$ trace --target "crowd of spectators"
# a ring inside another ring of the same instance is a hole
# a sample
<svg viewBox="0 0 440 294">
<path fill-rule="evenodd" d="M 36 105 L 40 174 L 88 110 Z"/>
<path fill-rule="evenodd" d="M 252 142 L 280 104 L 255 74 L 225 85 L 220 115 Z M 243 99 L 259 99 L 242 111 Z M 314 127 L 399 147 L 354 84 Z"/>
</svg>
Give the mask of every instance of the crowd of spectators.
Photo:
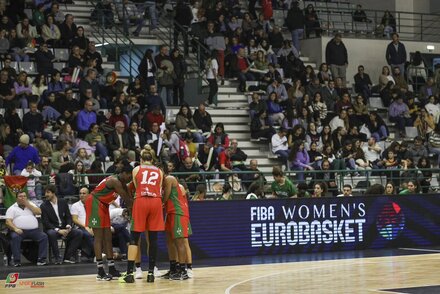
<svg viewBox="0 0 440 294">
<path fill-rule="evenodd" d="M 301 60 L 300 38 L 321 35 L 319 18 L 312 4 L 302 11 L 296 1 L 281 4 L 288 9 L 286 24 L 293 41 L 284 38 L 281 28 L 275 25 L 266 11 L 257 12 L 250 3 L 249 12 L 245 11 L 238 1 L 190 2 L 179 1 L 175 7 L 175 47 L 170 54 L 168 46 L 161 45 L 157 54 L 148 49 L 139 65 L 139 75 L 128 86 L 102 67 L 103 60 L 94 42 L 89 40 L 84 28 L 75 24 L 73 15 L 61 12 L 58 2 L 34 6 L 32 22 L 22 14 L 3 21 L 1 37 L 10 45 L 2 56 L 4 65 L 0 74 L 0 102 L 5 110 L 0 134 L 6 165 L 14 164 L 11 173 L 56 178 L 57 185 L 61 182 L 73 183 L 74 188 L 65 190 L 62 194 L 77 194 L 82 186 L 92 188 L 101 178 L 102 162 L 114 161 L 109 171 L 122 160 L 134 164 L 143 148 L 150 148 L 158 159 L 172 162 L 176 171 L 193 172 L 220 170 L 231 173 L 224 178 L 234 177 L 234 170 L 249 171 L 258 164 L 245 165 L 247 155 L 236 146 L 239 142 L 229 137 L 222 123 L 214 125 L 205 105 L 215 107 L 218 85 L 226 78 L 239 79 L 239 90 L 250 93 L 251 138 L 271 140 L 271 151 L 287 161 L 287 168 L 299 171 L 321 169 L 324 159 L 328 159 L 333 169 L 348 169 L 355 175 L 386 166 L 388 155 L 380 143 L 389 138 L 390 130 L 380 114 L 369 110 L 368 99 L 374 92 L 379 93 L 385 106 L 389 108 L 389 121 L 395 123 L 403 139 L 405 126 L 417 127 L 424 147 L 416 152 L 397 154 L 398 165 L 409 162 L 407 169 L 417 165 L 414 158 L 427 157 L 427 144 L 434 138 L 440 112 L 437 102 L 438 91 L 435 79 L 426 77 L 417 101 L 405 81 L 407 54 L 396 33 L 386 51 L 386 58 L 389 66 L 385 66 L 376 88 L 361 64 L 354 78 L 353 92 L 346 86 L 346 69 L 349 54 L 339 33 L 327 45 L 325 62 L 320 65 L 318 72 Z M 185 100 L 184 86 L 187 69 L 184 56 L 191 50 L 198 51 L 199 42 L 209 53 L 203 54 L 210 91 L 206 104 L 200 104 L 194 114 Z M 70 52 L 66 66 L 61 72 L 54 69 L 54 48 L 67 48 Z M 38 74 L 32 77 L 26 72 L 16 72 L 10 62 L 34 60 Z M 168 124 L 167 107 L 181 105 L 173 126 Z M 197 176 L 181 177 L 192 182 L 206 179 L 212 175 L 202 173 Z M 37 179 L 30 183 L 37 198 L 43 196 Z M 240 176 L 244 186 L 251 187 L 252 177 Z M 7 19 L 12 5 L 6 5 L 2 17 Z M 297 179 L 300 183 L 306 179 L 304 172 L 297 172 Z M 179 35 L 184 37 L 183 48 L 177 48 Z M 144 22 L 138 24 L 134 35 L 139 34 Z M 191 43 L 186 38 L 188 29 L 194 38 Z M 189 184 L 189 191 L 196 192 L 197 185 Z M 414 71 L 417 78 L 423 70 L 421 66 Z M 257 82 L 253 88 L 246 85 L 250 81 Z M 416 60 L 412 63 L 416 66 L 424 63 Z M 43 157 L 50 161 L 41 166 Z M 77 176 L 82 173 L 91 174 L 86 177 Z"/>
</svg>

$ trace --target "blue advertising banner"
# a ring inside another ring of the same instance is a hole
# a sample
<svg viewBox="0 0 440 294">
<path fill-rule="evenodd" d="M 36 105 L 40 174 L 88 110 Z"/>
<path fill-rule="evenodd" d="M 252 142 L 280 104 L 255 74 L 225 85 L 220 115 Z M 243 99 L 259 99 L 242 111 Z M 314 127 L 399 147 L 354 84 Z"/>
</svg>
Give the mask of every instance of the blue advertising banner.
<svg viewBox="0 0 440 294">
<path fill-rule="evenodd" d="M 389 196 L 383 196 L 299 199 L 292 199 L 190 202 L 190 210 L 193 235 L 189 238 L 194 258 L 232 257 L 237 256 L 329 251 L 411 246 L 440 245 L 440 195 Z M 165 243 L 162 239 L 159 246 L 164 250 Z"/>
</svg>

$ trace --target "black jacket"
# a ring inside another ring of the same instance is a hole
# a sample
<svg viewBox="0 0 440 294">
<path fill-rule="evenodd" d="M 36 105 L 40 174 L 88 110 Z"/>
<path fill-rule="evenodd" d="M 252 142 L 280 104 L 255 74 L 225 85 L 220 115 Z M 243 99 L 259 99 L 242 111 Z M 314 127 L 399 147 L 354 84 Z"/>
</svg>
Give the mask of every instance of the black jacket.
<svg viewBox="0 0 440 294">
<path fill-rule="evenodd" d="M 405 63 L 407 59 L 407 55 L 405 46 L 401 43 L 399 41 L 398 45 L 398 49 L 397 52 L 394 45 L 392 41 L 387 47 L 386 54 L 386 58 L 387 62 L 389 65 L 393 65 Z"/>
<path fill-rule="evenodd" d="M 118 135 L 117 135 L 116 131 L 114 131 L 110 133 L 107 138 L 107 146 L 110 151 L 114 151 L 119 149 L 120 148 L 120 144 Z M 123 132 L 125 133 L 122 133 L 123 147 L 126 148 L 130 148 L 129 139 L 127 133 Z"/>
<path fill-rule="evenodd" d="M 175 7 L 175 19 L 174 17 L 175 22 L 176 22 L 182 26 L 190 27 L 193 16 L 191 9 L 188 4 L 187 4 L 182 1 L 178 1 L 176 6 Z"/>
<path fill-rule="evenodd" d="M 292 7 L 288 12 L 287 16 L 286 21 L 287 28 L 291 31 L 297 29 L 303 29 L 305 24 L 305 18 L 303 13 L 301 9 L 297 7 Z"/>
<path fill-rule="evenodd" d="M 25 133 L 30 132 L 34 133 L 36 132 L 40 132 L 44 131 L 44 122 L 42 114 L 37 112 L 38 113 L 32 114 L 30 111 L 23 116 L 23 130 Z"/>
<path fill-rule="evenodd" d="M 61 227 L 56 214 L 50 201 L 46 200 L 41 204 L 40 208 L 42 212 L 41 217 L 44 231 L 57 228 L 61 229 L 65 229 L 67 225 L 72 226 L 72 218 L 67 202 L 63 199 L 58 198 L 58 211 L 59 217 L 61 221 Z"/>
<path fill-rule="evenodd" d="M 213 122 L 212 124 L 212 120 L 210 114 L 206 112 L 206 116 L 202 116 L 199 110 L 198 109 L 194 111 L 193 118 L 193 119 L 198 129 L 200 129 L 204 132 L 209 132 L 211 129 Z"/>
<path fill-rule="evenodd" d="M 128 143 L 128 147 L 127 148 L 131 150 L 136 150 L 135 141 L 135 135 L 130 131 L 131 132 L 127 132 Z M 145 133 L 138 133 L 139 137 L 139 140 L 140 148 L 143 148 L 147 142 L 146 138 Z"/>
<path fill-rule="evenodd" d="M 347 50 L 343 42 L 341 42 L 338 46 L 336 43 L 333 39 L 328 42 L 328 43 L 326 47 L 326 63 L 330 65 L 332 64 L 335 65 L 341 65 L 348 64 L 348 55 Z"/>
<path fill-rule="evenodd" d="M 48 74 L 52 74 L 54 68 L 53 65 L 53 59 L 55 58 L 51 51 L 44 52 L 43 50 L 37 50 L 34 54 L 34 56 L 38 73 L 48 75 Z"/>
</svg>

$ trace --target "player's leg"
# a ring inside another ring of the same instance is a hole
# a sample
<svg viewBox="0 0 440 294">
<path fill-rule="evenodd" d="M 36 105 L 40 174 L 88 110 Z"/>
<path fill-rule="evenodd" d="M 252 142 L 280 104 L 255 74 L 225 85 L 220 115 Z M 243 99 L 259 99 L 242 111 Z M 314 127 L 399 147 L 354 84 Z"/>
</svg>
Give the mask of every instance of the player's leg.
<svg viewBox="0 0 440 294">
<path fill-rule="evenodd" d="M 141 238 L 139 238 L 137 254 L 135 260 L 135 269 L 136 267 L 135 274 L 135 279 L 142 279 L 142 275 L 143 275 L 141 267 L 141 252 L 142 254 L 141 245 Z"/>
<path fill-rule="evenodd" d="M 94 238 L 94 248 L 96 259 L 96 263 L 98 271 L 98 274 L 96 278 L 98 280 L 106 280 L 108 281 L 112 279 L 112 276 L 106 274 L 104 269 L 102 257 L 103 250 L 104 234 L 104 229 L 102 228 L 93 228 Z"/>
<path fill-rule="evenodd" d="M 178 256 L 176 246 L 175 246 L 172 234 L 172 228 L 173 226 L 172 221 L 173 221 L 171 216 L 167 215 L 165 224 L 166 238 L 167 248 L 170 265 L 170 268 L 168 272 L 161 276 L 161 277 L 165 279 L 169 279 L 170 275 L 175 273 L 176 272 L 176 268 L 178 261 Z"/>
<path fill-rule="evenodd" d="M 178 259 L 180 262 L 180 266 L 179 264 L 176 268 L 176 273 L 170 275 L 170 279 L 177 280 L 179 280 L 188 279 L 188 278 L 185 267 L 185 262 L 187 258 L 186 255 L 186 251 L 185 242 L 183 237 L 178 237 L 180 238 L 176 238 L 173 240 L 176 248 L 177 249 Z"/>
<path fill-rule="evenodd" d="M 119 277 L 121 276 L 120 271 L 116 270 L 113 258 L 112 233 L 110 228 L 108 227 L 107 227 L 103 229 L 104 248 L 107 258 L 107 262 L 109 270 L 109 274 L 113 277 Z"/>
<path fill-rule="evenodd" d="M 156 231 L 149 231 L 148 234 L 148 251 L 149 263 L 147 281 L 151 283 L 154 282 L 154 269 L 156 265 L 157 251 L 158 246 L 157 242 L 157 238 L 158 234 Z"/>
<path fill-rule="evenodd" d="M 131 238 L 130 243 L 128 247 L 128 251 L 127 258 L 128 256 L 127 267 L 127 272 L 120 277 L 119 281 L 121 282 L 130 283 L 134 283 L 134 279 L 133 270 L 135 262 L 136 257 L 138 252 L 138 244 L 140 236 L 140 232 L 131 231 Z"/>
<path fill-rule="evenodd" d="M 186 265 L 187 273 L 189 278 L 193 278 L 192 263 L 192 252 L 190 247 L 188 238 L 184 238 L 185 247 L 186 251 Z"/>
</svg>

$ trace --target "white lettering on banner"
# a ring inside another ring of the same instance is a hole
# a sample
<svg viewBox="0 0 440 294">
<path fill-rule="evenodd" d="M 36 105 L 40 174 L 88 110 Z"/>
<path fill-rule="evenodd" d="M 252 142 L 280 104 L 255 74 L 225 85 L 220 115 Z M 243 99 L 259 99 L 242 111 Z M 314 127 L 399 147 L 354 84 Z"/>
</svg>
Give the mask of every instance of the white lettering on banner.
<svg viewBox="0 0 440 294">
<path fill-rule="evenodd" d="M 284 217 L 285 221 L 279 220 L 275 221 L 275 208 L 271 206 L 266 207 L 262 206 L 256 207 L 251 207 L 250 211 L 251 227 L 251 247 L 257 247 L 286 246 L 302 245 L 329 244 L 363 242 L 363 226 L 366 222 L 365 216 L 366 214 L 365 203 L 337 204 L 334 203 L 318 205 L 282 206 L 282 214 L 276 214 Z"/>
</svg>

